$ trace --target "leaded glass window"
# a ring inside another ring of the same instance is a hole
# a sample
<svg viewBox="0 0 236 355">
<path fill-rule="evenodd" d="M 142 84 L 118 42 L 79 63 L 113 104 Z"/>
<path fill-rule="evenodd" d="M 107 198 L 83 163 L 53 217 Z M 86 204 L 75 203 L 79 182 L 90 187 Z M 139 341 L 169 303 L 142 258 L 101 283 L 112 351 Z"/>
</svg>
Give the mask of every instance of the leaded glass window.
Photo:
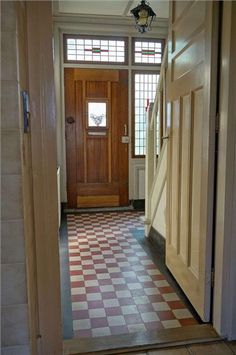
<svg viewBox="0 0 236 355">
<path fill-rule="evenodd" d="M 158 82 L 159 74 L 155 73 L 148 73 L 143 72 L 141 73 L 134 73 L 134 134 L 134 156 L 144 156 L 146 153 L 146 126 L 147 114 L 146 110 L 149 103 L 154 101 Z M 159 130 L 159 125 L 156 129 Z"/>
<path fill-rule="evenodd" d="M 157 64 L 161 64 L 163 48 L 163 41 L 161 40 L 151 40 L 147 39 L 145 40 L 137 39 L 133 39 L 133 58 L 134 64 L 150 64 L 154 65 Z"/>
<path fill-rule="evenodd" d="M 126 64 L 127 59 L 126 57 L 127 47 L 127 43 L 125 38 L 121 38 L 97 37 L 82 37 L 70 35 L 64 35 L 65 44 L 65 62 L 88 62 L 109 63 Z"/>
</svg>

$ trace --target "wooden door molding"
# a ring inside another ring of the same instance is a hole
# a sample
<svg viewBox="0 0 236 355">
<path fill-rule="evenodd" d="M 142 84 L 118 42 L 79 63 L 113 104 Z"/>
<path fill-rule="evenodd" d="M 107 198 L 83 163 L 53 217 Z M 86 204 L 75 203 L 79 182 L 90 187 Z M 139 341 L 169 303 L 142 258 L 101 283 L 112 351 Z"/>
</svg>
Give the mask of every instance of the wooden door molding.
<svg viewBox="0 0 236 355">
<path fill-rule="evenodd" d="M 35 278 L 37 282 L 38 320 L 37 348 L 38 354 L 62 354 L 61 304 L 60 295 L 60 278 L 58 232 L 57 178 L 56 129 L 56 122 L 54 92 L 54 77 L 52 43 L 52 1 L 47 1 L 26 1 L 27 19 L 28 63 L 30 107 L 30 127 L 32 162 L 32 183 L 34 226 L 35 247 L 36 251 L 35 255 L 37 264 Z M 25 253 L 27 258 L 28 253 L 32 253 L 33 245 L 29 246 Z M 33 285 L 28 284 L 29 294 Z"/>
<path fill-rule="evenodd" d="M 210 317 L 212 244 L 214 167 L 214 162 L 216 99 L 216 78 L 218 19 L 217 11 L 218 5 L 213 2 L 184 2 L 172 1 L 171 6 L 171 37 L 169 42 L 168 89 L 168 104 L 171 108 L 170 118 L 170 138 L 168 146 L 168 212 L 166 257 L 167 265 L 194 307 L 204 321 L 209 321 Z"/>
<path fill-rule="evenodd" d="M 128 144 L 122 143 L 121 138 L 124 134 L 124 126 L 128 124 L 128 70 L 79 69 L 75 68 L 65 68 L 65 102 L 66 110 L 65 114 L 66 136 L 67 182 L 68 206 L 70 208 L 82 207 L 113 206 L 119 206 L 128 205 Z M 88 105 L 93 102 L 104 103 L 106 106 L 106 122 L 105 126 L 88 125 Z"/>
</svg>

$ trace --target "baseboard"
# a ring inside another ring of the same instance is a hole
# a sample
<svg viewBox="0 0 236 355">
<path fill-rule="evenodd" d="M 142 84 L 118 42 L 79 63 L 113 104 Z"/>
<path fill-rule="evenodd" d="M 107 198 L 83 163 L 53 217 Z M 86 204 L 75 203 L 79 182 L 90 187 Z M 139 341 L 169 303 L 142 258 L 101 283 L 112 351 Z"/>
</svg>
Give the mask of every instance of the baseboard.
<svg viewBox="0 0 236 355">
<path fill-rule="evenodd" d="M 80 208 L 70 208 L 64 209 L 64 213 L 87 213 L 106 212 L 123 212 L 132 211 L 134 210 L 133 206 L 126 206 L 122 207 L 98 207 Z"/>
<path fill-rule="evenodd" d="M 131 202 L 134 209 L 137 210 L 144 211 L 145 209 L 145 200 L 143 199 L 138 199 L 136 200 L 132 200 Z"/>
<path fill-rule="evenodd" d="M 61 204 L 62 214 L 68 207 L 68 206 L 67 202 L 62 202 Z"/>
<path fill-rule="evenodd" d="M 164 237 L 157 231 L 156 230 L 155 228 L 151 227 L 149 234 L 149 236 L 148 236 L 151 243 L 155 246 L 158 251 L 159 257 L 160 255 L 162 259 L 165 263 L 165 257 L 166 241 Z"/>
<path fill-rule="evenodd" d="M 145 200 L 143 199 L 140 199 L 136 200 L 130 200 L 130 204 L 129 206 L 121 207 L 113 207 L 93 208 L 68 208 L 68 206 L 67 202 L 65 202 L 61 203 L 62 212 L 66 213 L 81 212 L 85 212 L 89 211 L 91 212 L 95 211 L 95 212 L 99 210 L 100 211 L 115 211 L 113 210 L 122 211 L 122 210 L 125 211 L 133 210 L 144 211 L 145 209 Z"/>
</svg>

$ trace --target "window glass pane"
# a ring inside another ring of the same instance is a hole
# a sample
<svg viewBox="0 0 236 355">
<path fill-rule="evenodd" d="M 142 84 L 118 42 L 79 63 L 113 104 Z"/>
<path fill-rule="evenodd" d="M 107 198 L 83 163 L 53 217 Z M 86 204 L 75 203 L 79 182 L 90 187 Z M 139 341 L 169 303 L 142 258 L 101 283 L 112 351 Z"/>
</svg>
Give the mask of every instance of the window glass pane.
<svg viewBox="0 0 236 355">
<path fill-rule="evenodd" d="M 149 103 L 154 101 L 159 77 L 159 74 L 144 74 L 136 73 L 134 77 L 134 101 L 135 105 L 134 110 L 135 124 L 134 122 L 135 130 L 135 135 L 134 139 L 135 145 L 135 150 L 134 148 L 135 155 L 145 155 L 146 149 L 145 151 L 146 139 L 146 118 L 147 116 L 146 109 Z"/>
<path fill-rule="evenodd" d="M 107 123 L 107 119 L 106 114 L 107 111 L 106 106 L 107 105 L 106 102 L 88 102 L 88 126 L 91 127 L 106 127 Z"/>
<path fill-rule="evenodd" d="M 69 55 L 68 53 L 68 60 L 75 60 L 76 58 L 76 56 L 74 55 Z"/>
<path fill-rule="evenodd" d="M 75 39 L 67 39 L 67 44 L 71 44 L 75 45 Z"/>
<path fill-rule="evenodd" d="M 153 64 L 160 64 L 161 62 L 162 48 L 162 43 L 159 41 L 150 40 L 140 42 L 142 41 L 135 40 L 134 49 L 134 62 L 137 63 L 141 63 L 148 64 L 146 63 Z"/>
<path fill-rule="evenodd" d="M 126 44 L 124 40 L 110 40 L 106 39 L 102 40 L 94 38 L 93 39 L 73 38 L 67 38 L 66 43 L 66 60 L 81 61 L 108 62 L 112 62 L 125 63 L 125 46 Z M 74 53 L 68 52 L 72 50 L 76 51 Z M 73 53 L 76 56 L 72 56 Z"/>
</svg>

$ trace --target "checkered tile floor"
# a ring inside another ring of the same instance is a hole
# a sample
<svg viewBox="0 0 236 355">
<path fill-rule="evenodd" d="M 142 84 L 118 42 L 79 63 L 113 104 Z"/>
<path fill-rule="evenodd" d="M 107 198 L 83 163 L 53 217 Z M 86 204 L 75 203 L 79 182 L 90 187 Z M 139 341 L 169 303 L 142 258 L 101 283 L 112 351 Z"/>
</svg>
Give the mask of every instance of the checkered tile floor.
<svg viewBox="0 0 236 355">
<path fill-rule="evenodd" d="M 136 240 L 132 235 L 131 229 L 143 230 L 143 224 L 139 212 L 110 212 L 106 213 L 80 214 L 69 214 L 67 218 L 68 226 L 69 259 L 71 286 L 73 326 L 74 337 L 93 337 L 144 331 L 154 329 L 159 329 L 179 327 L 197 323 L 187 308 Z"/>
</svg>

